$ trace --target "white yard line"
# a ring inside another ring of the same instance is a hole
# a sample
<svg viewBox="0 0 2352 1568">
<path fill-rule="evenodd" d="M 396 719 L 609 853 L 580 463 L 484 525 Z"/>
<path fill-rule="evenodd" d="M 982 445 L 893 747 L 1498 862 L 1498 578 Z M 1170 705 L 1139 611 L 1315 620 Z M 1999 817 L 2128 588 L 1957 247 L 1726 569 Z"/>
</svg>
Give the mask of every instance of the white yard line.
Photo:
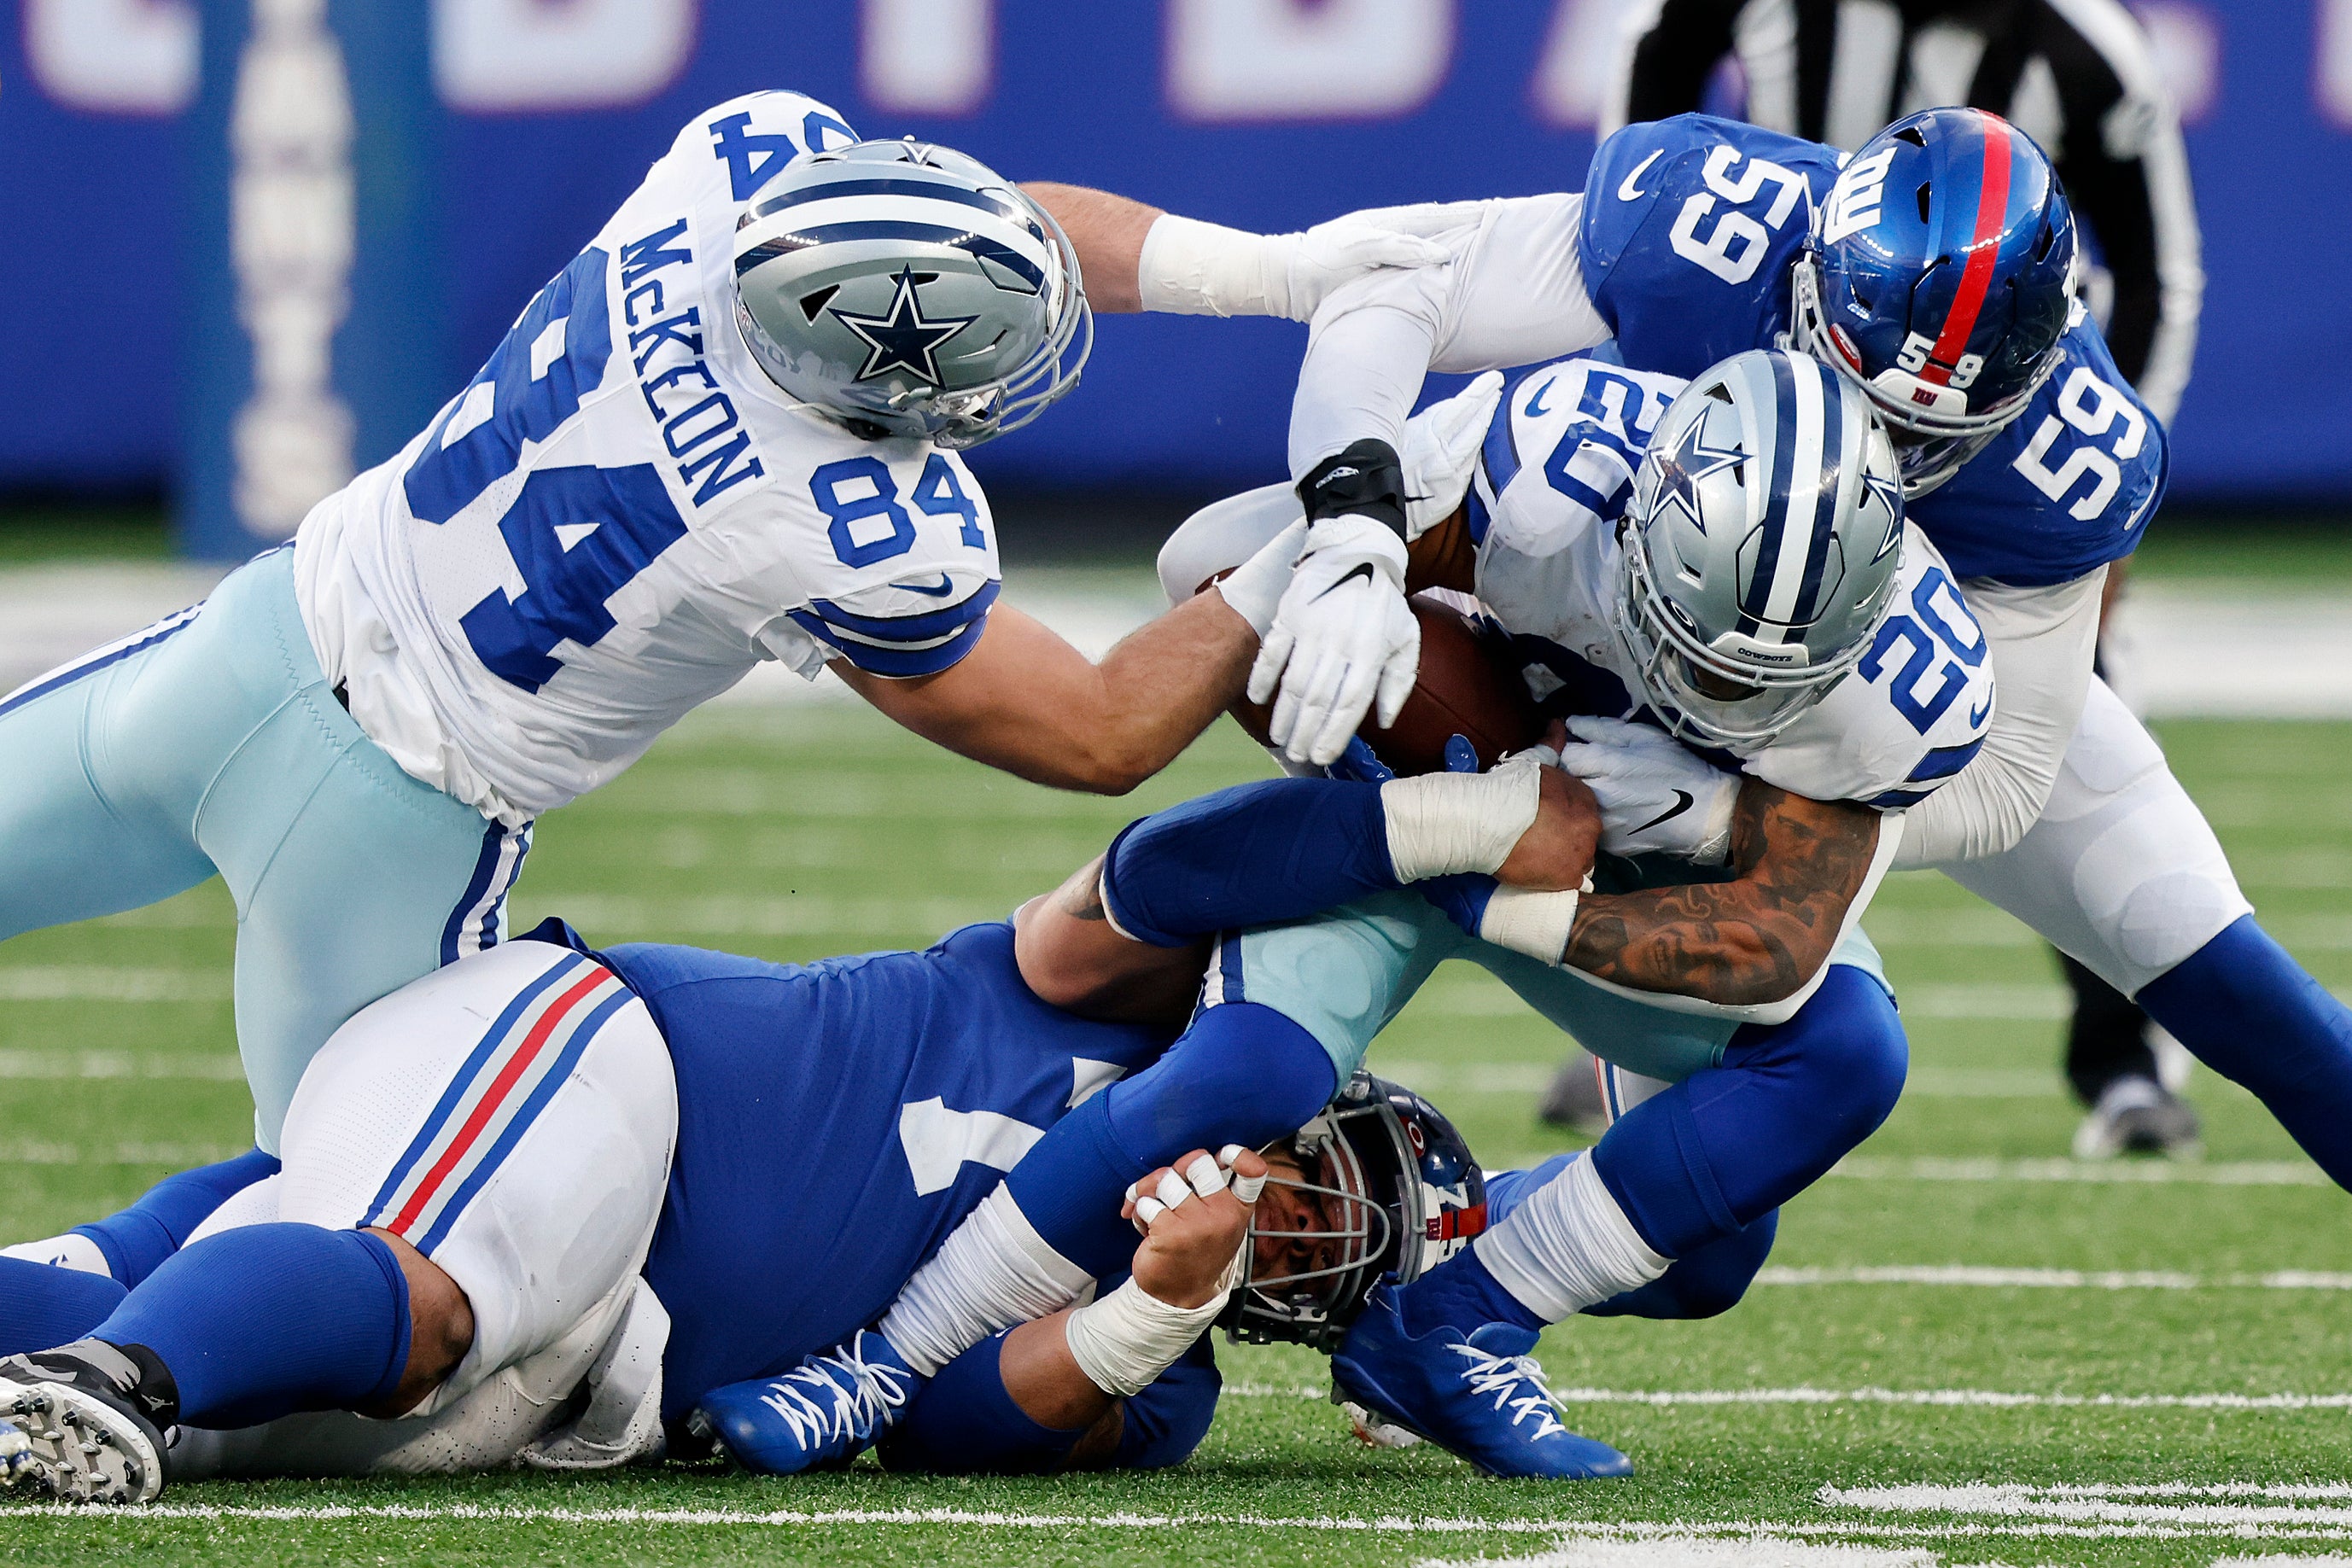
<svg viewBox="0 0 2352 1568">
<path fill-rule="evenodd" d="M 1559 1401 L 1571 1405 L 1629 1405 L 1654 1407 L 1697 1406 L 1877 1405 L 1901 1406 L 2002 1408 L 2167 1409 L 2250 1412 L 2352 1410 L 2352 1394 L 2285 1394 L 2261 1396 L 2230 1393 L 2171 1395 L 2039 1394 L 1973 1389 L 1823 1389 L 1802 1387 L 1707 1390 L 1643 1390 L 1563 1388 L 1554 1390 Z M 1328 1385 L 1272 1384 L 1242 1381 L 1225 1384 L 1223 1394 L 1234 1397 L 1327 1399 Z"/>
<path fill-rule="evenodd" d="M 572 1509 L 454 1503 L 444 1504 L 321 1505 L 151 1504 L 141 1508 L 98 1508 L 76 1504 L 0 1505 L 0 1519 L 43 1518 L 93 1526 L 186 1520 L 209 1523 L 397 1521 L 681 1527 L 970 1526 L 992 1529 L 1162 1531 L 1215 1528 L 1344 1534 L 1549 1537 L 1556 1541 L 1769 1539 L 1772 1538 L 1949 1540 L 1994 1538 L 2145 1539 L 2228 1539 L 2252 1532 L 2237 1521 L 2077 1521 L 2029 1519 L 1994 1523 L 1914 1523 L 1885 1520 L 1802 1521 L 1753 1520 L 1599 1522 L 1587 1520 L 1288 1517 L 1245 1514 L 1054 1514 L 953 1509 L 775 1511 L 629 1508 Z M 2264 1528 L 2262 1537 L 2273 1541 L 2348 1541 L 2352 1530 L 2316 1521 Z"/>
<path fill-rule="evenodd" d="M 2207 1185 L 2234 1186 L 2332 1186 L 2332 1181 L 2315 1166 L 2295 1161 L 2182 1162 L 2127 1160 L 2084 1162 L 2061 1158 L 2022 1159 L 1925 1157 L 1906 1158 L 1855 1155 L 1844 1159 L 1828 1174 L 1834 1178 L 1876 1181 L 2072 1183 L 2132 1185 Z"/>
<path fill-rule="evenodd" d="M 2285 1270 L 2258 1274 L 2236 1273 L 2207 1276 L 2169 1270 L 2100 1271 L 2052 1269 L 1943 1265 L 1840 1268 L 1768 1267 L 1759 1271 L 1755 1283 L 1773 1286 L 1900 1285 L 1939 1287 L 2128 1290 L 2248 1289 L 2352 1291 L 2352 1273 Z"/>
<path fill-rule="evenodd" d="M 225 1002 L 231 998 L 231 976 L 226 965 L 216 970 L 177 969 L 101 966 L 31 966 L 0 968 L 0 1000 L 103 1000 L 147 1003 Z"/>
<path fill-rule="evenodd" d="M 2164 1525 L 2269 1532 L 2282 1526 L 2307 1530 L 2352 1527 L 2352 1507 L 2330 1506 L 2328 1501 L 2352 1495 L 2342 1489 L 2297 1487 L 2196 1488 L 2154 1492 L 2135 1487 L 2042 1487 L 2001 1484 L 1928 1485 L 1855 1489 L 1824 1488 L 1817 1496 L 1822 1506 L 1881 1512 L 1951 1514 L 2117 1525 Z M 2198 1500 L 2176 1501 L 2139 1500 L 2153 1496 Z M 2252 1497 L 2256 1501 L 2209 1500 L 2227 1497 Z"/>
<path fill-rule="evenodd" d="M 0 1141 L 0 1165 L 70 1166 L 100 1165 L 160 1165 L 184 1169 L 233 1158 L 249 1150 L 250 1145 L 127 1142 L 108 1145 L 79 1145 L 20 1139 Z"/>
<path fill-rule="evenodd" d="M 94 1080 L 121 1079 L 241 1082 L 245 1076 L 240 1058 L 233 1053 L 137 1053 L 115 1051 L 63 1051 L 0 1048 L 0 1080 Z"/>
</svg>

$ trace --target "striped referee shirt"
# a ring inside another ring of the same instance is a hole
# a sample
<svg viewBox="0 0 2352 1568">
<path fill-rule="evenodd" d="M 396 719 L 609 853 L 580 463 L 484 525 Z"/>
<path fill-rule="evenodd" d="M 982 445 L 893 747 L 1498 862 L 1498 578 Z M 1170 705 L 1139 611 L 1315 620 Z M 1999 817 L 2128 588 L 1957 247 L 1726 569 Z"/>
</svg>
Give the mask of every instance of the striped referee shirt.
<svg viewBox="0 0 2352 1568">
<path fill-rule="evenodd" d="M 1639 0 L 1627 12 L 1601 130 L 1697 110 L 1725 57 L 1735 57 L 1746 79 L 1746 118 L 1759 125 L 1853 151 L 1891 120 L 1928 107 L 1965 104 L 2002 113 L 2050 152 L 2074 209 L 2095 236 L 2113 294 L 2103 301 L 2103 328 L 2117 365 L 2160 419 L 2169 423 L 2190 371 L 2202 293 L 2201 243 L 2176 110 L 2155 66 L 2147 35 L 2119 0 Z"/>
</svg>

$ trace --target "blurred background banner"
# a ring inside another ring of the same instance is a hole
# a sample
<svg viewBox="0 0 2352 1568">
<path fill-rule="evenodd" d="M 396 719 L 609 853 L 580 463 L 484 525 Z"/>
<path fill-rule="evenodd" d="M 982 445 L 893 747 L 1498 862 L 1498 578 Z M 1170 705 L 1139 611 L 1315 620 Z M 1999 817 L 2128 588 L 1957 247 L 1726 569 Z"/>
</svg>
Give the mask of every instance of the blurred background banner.
<svg viewBox="0 0 2352 1568">
<path fill-rule="evenodd" d="M 796 87 L 833 104 L 864 135 L 919 134 L 961 147 L 1013 175 L 1088 183 L 1242 227 L 1290 229 L 1357 205 L 1580 188 L 1621 6 L 1605 0 L 1200 0 L 1112 5 L 1037 0 L 17 0 L 19 26 L 0 32 L 0 184 L 11 219 L 0 284 L 20 307 L 0 350 L 0 493 L 171 493 L 188 545 L 226 556 L 285 537 L 315 496 L 396 449 L 468 375 L 541 284 L 592 234 L 691 114 L 756 87 Z M 2141 5 L 2186 124 L 2210 275 L 2197 366 L 2177 429 L 2174 495 L 2200 504 L 2309 506 L 2352 499 L 2352 293 L 2334 287 L 2337 258 L 2352 254 L 2352 0 L 2149 0 Z M 1035 426 L 981 453 L 976 466 L 1005 487 L 1213 494 L 1275 477 L 1303 329 L 1285 322 L 1141 319 L 1108 321 L 1082 392 Z"/>
</svg>

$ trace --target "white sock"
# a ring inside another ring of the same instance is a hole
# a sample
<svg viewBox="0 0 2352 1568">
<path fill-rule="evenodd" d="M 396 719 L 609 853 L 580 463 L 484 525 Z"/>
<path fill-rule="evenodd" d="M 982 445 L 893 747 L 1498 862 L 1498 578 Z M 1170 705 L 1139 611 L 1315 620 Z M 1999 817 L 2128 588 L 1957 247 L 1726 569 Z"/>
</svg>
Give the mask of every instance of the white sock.
<svg viewBox="0 0 2352 1568">
<path fill-rule="evenodd" d="M 879 1333 L 919 1375 L 928 1377 L 966 1350 L 1002 1329 L 1046 1316 L 1076 1300 L 1094 1282 L 1089 1275 L 1045 1244 L 1001 1183 L 908 1281 L 879 1325 Z"/>
<path fill-rule="evenodd" d="M 1673 1260 L 1651 1250 L 1607 1188 L 1589 1155 L 1576 1160 L 1557 1177 L 1528 1197 L 1506 1219 L 1473 1242 L 1480 1260 L 1515 1298 L 1546 1322 L 1560 1322 L 1586 1307 L 1643 1285 L 1661 1275 Z"/>
<path fill-rule="evenodd" d="M 100 1247 L 87 1236 L 70 1233 L 0 1249 L 0 1256 L 110 1277 L 111 1271 Z"/>
</svg>

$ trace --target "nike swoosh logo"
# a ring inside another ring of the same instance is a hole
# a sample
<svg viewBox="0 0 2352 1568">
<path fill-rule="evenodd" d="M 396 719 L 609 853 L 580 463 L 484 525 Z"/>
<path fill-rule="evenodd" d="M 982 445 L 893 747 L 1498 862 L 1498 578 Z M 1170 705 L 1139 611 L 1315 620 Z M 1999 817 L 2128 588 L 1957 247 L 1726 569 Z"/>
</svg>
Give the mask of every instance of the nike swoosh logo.
<svg viewBox="0 0 2352 1568">
<path fill-rule="evenodd" d="M 898 585 L 922 595 L 938 598 L 944 598 L 954 591 L 954 583 L 950 575 L 942 573 L 937 587 L 931 587 L 910 581 L 903 582 Z"/>
<path fill-rule="evenodd" d="M 1555 383 L 1548 380 L 1537 387 L 1523 410 L 1524 416 L 1531 418 L 1538 417 L 1548 412 L 1544 400 Z"/>
<path fill-rule="evenodd" d="M 1360 577 L 1368 580 L 1373 576 L 1373 570 L 1369 562 L 1363 562 L 1316 596 L 1317 601 Z"/>
<path fill-rule="evenodd" d="M 1662 154 L 1663 149 L 1654 152 L 1632 171 L 1621 183 L 1617 193 L 1619 200 L 1630 203 L 1643 198 L 1650 193 L 1636 188 L 1635 183 Z"/>
<path fill-rule="evenodd" d="M 1994 699 L 1989 695 L 1981 706 L 1972 710 L 1969 716 L 1970 727 L 1975 728 L 1983 726 L 1992 708 Z"/>
<path fill-rule="evenodd" d="M 1628 837 L 1666 821 L 1686 811 L 1695 804 L 1695 796 L 1687 790 L 1676 789 L 1673 792 L 1677 798 L 1675 804 L 1657 816 L 1628 831 Z"/>
</svg>

